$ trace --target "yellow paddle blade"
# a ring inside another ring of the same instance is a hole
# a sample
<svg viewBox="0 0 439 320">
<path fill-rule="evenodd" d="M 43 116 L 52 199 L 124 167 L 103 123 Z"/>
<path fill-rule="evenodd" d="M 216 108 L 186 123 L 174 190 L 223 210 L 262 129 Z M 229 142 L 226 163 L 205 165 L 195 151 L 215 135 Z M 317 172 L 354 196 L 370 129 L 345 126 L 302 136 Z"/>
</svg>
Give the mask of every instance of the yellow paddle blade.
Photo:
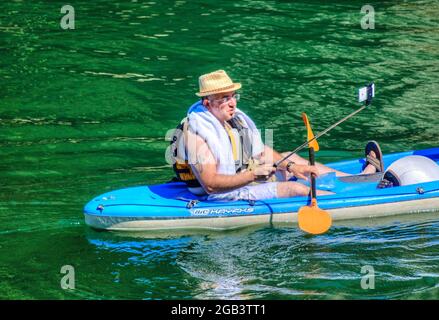
<svg viewBox="0 0 439 320">
<path fill-rule="evenodd" d="M 321 209 L 317 207 L 316 202 L 312 201 L 315 205 L 308 206 L 304 206 L 299 210 L 298 215 L 298 220 L 299 228 L 304 231 L 311 234 L 321 234 L 326 232 L 330 228 L 332 223 L 332 219 L 328 212 Z"/>
<path fill-rule="evenodd" d="M 313 139 L 314 137 L 314 135 L 306 113 L 302 113 L 302 117 L 304 122 L 307 129 L 307 140 L 309 141 Z M 319 151 L 319 146 L 317 140 L 315 140 L 310 143 L 309 142 L 309 147 L 313 147 L 315 152 Z"/>
</svg>

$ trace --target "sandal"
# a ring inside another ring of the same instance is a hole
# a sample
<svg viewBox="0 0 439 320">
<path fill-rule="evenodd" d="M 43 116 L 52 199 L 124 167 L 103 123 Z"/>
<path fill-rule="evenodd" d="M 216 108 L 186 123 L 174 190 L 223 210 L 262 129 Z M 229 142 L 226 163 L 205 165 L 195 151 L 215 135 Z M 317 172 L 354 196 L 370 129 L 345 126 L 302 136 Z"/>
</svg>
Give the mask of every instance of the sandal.
<svg viewBox="0 0 439 320">
<path fill-rule="evenodd" d="M 376 168 L 377 172 L 384 172 L 384 168 L 383 157 L 379 144 L 375 141 L 369 141 L 365 147 L 365 151 L 366 161 L 364 165 L 363 170 L 370 164 L 372 165 Z M 374 151 L 376 157 L 372 157 L 370 154 L 371 151 Z"/>
</svg>

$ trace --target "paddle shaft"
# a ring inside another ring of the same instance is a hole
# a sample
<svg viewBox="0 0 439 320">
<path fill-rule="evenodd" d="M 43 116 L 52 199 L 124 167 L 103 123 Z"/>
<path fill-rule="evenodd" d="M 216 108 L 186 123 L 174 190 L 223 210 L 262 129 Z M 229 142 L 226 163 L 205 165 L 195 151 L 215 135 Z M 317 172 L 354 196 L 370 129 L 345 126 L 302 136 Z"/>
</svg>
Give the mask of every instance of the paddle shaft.
<svg viewBox="0 0 439 320">
<path fill-rule="evenodd" d="M 311 182 L 311 197 L 312 199 L 316 199 L 316 185 L 315 174 L 313 173 L 311 173 L 311 178 L 310 176 Z M 309 149 L 309 161 L 311 166 L 315 165 L 314 150 L 313 146 L 312 148 L 311 146 Z"/>
<path fill-rule="evenodd" d="M 331 130 L 343 122 L 347 120 L 363 110 L 363 109 L 367 107 L 367 105 L 365 105 L 360 108 L 344 118 L 340 120 L 323 131 L 317 134 L 314 138 L 310 140 L 305 142 L 290 153 L 286 156 L 274 164 L 274 167 L 276 167 L 281 163 L 294 154 L 301 150 L 305 147 L 311 142 L 317 139 Z"/>
</svg>

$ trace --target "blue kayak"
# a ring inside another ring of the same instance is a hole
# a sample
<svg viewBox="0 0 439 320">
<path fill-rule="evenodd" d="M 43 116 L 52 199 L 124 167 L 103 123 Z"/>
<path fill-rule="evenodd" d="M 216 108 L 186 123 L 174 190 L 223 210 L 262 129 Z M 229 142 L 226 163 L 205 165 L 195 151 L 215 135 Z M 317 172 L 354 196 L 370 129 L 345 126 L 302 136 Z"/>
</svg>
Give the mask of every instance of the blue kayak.
<svg viewBox="0 0 439 320">
<path fill-rule="evenodd" d="M 156 185 L 132 187 L 113 191 L 97 196 L 85 205 L 84 212 L 86 224 L 95 229 L 128 231 L 173 230 L 180 229 L 189 230 L 202 229 L 219 230 L 234 229 L 246 226 L 279 223 L 297 223 L 297 211 L 303 206 L 309 204 L 309 197 L 297 197 L 256 201 L 208 201 L 189 192 L 184 183 L 177 182 Z M 317 197 L 319 207 L 329 212 L 333 221 L 377 217 L 439 211 L 439 180 L 414 184 L 384 188 L 377 187 L 383 173 L 368 175 L 359 175 L 365 162 L 363 158 L 359 159 L 326 164 L 330 167 L 356 176 L 338 177 L 333 173 L 318 177 L 317 181 L 317 189 L 332 191 L 334 194 Z M 383 157 L 386 168 L 399 159 L 413 155 L 424 156 L 439 164 L 439 148 L 389 154 Z"/>
</svg>

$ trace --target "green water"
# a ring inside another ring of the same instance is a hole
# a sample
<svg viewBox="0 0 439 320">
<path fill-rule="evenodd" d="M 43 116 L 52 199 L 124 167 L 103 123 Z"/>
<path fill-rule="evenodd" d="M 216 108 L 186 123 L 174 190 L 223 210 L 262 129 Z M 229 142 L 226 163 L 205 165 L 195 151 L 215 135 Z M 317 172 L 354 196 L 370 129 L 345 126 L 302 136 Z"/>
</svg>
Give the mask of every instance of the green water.
<svg viewBox="0 0 439 320">
<path fill-rule="evenodd" d="M 197 76 L 223 67 L 237 81 L 242 82 L 240 108 L 249 113 L 260 128 L 274 130 L 274 147 L 284 152 L 302 143 L 305 134 L 299 113 L 306 111 L 317 133 L 356 108 L 356 89 L 373 79 L 377 85 L 374 105 L 321 139 L 317 161 L 326 162 L 363 156 L 363 148 L 368 139 L 376 139 L 385 153 L 438 146 L 439 98 L 439 2 L 432 0 L 420 1 L 369 1 L 375 8 L 375 30 L 363 30 L 360 25 L 362 1 L 295 1 L 231 1 L 219 3 L 212 1 L 166 1 L 144 2 L 74 1 L 76 18 L 74 31 L 60 29 L 62 1 L 2 1 L 0 7 L 0 299 L 205 299 L 209 298 L 318 299 L 439 299 L 439 220 L 436 215 L 368 221 L 361 224 L 337 224 L 324 236 L 308 237 L 292 226 L 267 227 L 220 234 L 182 236 L 160 239 L 93 231 L 85 226 L 82 211 L 83 205 L 94 196 L 113 189 L 168 181 L 173 174 L 164 157 L 166 147 L 165 132 L 176 125 L 196 98 Z M 60 284 L 64 264 L 75 267 L 75 290 L 63 290 Z M 375 271 L 375 288 L 366 290 L 361 288 L 361 267 L 371 265 Z"/>
</svg>

